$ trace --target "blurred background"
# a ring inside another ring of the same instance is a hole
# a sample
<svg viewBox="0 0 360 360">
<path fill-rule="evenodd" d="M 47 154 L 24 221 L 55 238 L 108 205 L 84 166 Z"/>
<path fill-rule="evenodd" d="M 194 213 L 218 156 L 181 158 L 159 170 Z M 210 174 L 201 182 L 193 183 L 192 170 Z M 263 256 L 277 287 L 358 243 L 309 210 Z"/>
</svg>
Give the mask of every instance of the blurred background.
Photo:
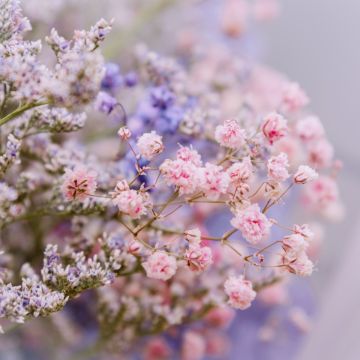
<svg viewBox="0 0 360 360">
<path fill-rule="evenodd" d="M 344 166 L 340 179 L 340 188 L 346 208 L 345 219 L 339 224 L 332 224 L 327 226 L 326 236 L 317 271 L 312 278 L 312 284 L 318 300 L 318 310 L 313 329 L 307 338 L 298 358 L 302 360 L 323 359 L 334 360 L 341 359 L 352 360 L 359 359 L 360 345 L 358 338 L 360 331 L 360 289 L 358 261 L 360 254 L 360 210 L 359 206 L 360 162 L 359 140 L 360 126 L 360 108 L 359 104 L 360 86 L 360 48 L 357 43 L 357 36 L 360 32 L 360 2 L 356 0 L 282 0 L 282 14 L 276 21 L 260 29 L 261 49 L 260 59 L 299 82 L 307 92 L 311 100 L 311 108 L 321 118 L 334 145 L 339 159 L 343 160 Z"/>
</svg>

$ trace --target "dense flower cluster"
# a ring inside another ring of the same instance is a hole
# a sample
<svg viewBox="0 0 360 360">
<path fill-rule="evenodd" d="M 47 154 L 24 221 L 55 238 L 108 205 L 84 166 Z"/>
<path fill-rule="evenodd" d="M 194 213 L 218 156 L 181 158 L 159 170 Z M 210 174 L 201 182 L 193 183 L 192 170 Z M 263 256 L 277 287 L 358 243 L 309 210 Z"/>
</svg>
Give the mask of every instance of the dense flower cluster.
<svg viewBox="0 0 360 360">
<path fill-rule="evenodd" d="M 335 176 L 339 166 L 320 120 L 307 110 L 308 98 L 300 86 L 271 71 L 235 58 L 228 52 L 213 47 L 201 53 L 193 49 L 192 60 L 183 67 L 172 58 L 163 57 L 140 45 L 135 49 L 131 68 L 124 73 L 117 63 L 105 64 L 99 48 L 113 24 L 101 19 L 89 31 L 77 30 L 71 40 L 64 39 L 54 28 L 46 40 L 55 55 L 53 66 L 41 62 L 41 42 L 24 40 L 23 33 L 32 29 L 16 0 L 0 0 L 0 63 L 1 137 L 4 141 L 0 156 L 0 224 L 1 228 L 0 279 L 0 319 L 21 323 L 34 317 L 56 315 L 59 323 L 67 321 L 67 311 L 78 301 L 87 308 L 85 289 L 96 293 L 90 309 L 97 308 L 89 317 L 96 320 L 96 351 L 102 351 L 107 345 L 128 354 L 146 337 L 142 356 L 147 359 L 171 358 L 173 349 L 164 338 L 151 336 L 166 333 L 168 337 L 174 336 L 177 325 L 190 324 L 181 335 L 181 359 L 200 359 L 209 354 L 222 356 L 227 346 L 218 334 L 229 325 L 234 316 L 234 309 L 245 310 L 258 301 L 270 304 L 285 303 L 287 284 L 293 275 L 310 276 L 314 268 L 311 252 L 317 237 L 311 225 L 286 225 L 280 220 L 285 201 L 300 202 L 310 210 L 330 218 L 340 217 L 342 209 Z M 247 1 L 226 2 L 223 30 L 234 37 L 242 31 L 231 10 L 235 6 L 251 7 Z M 251 14 L 262 19 L 276 14 L 276 1 L 257 0 L 252 6 Z M 216 221 L 220 214 L 225 216 L 221 225 Z M 202 325 L 192 328 L 191 324 L 200 320 Z"/>
</svg>

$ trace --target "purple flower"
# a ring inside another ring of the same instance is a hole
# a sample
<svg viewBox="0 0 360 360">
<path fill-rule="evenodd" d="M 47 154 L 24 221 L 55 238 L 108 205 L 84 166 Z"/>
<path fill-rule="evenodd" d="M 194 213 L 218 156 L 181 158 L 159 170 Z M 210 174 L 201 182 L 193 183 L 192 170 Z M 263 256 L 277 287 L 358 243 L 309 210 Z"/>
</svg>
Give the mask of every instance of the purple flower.
<svg viewBox="0 0 360 360">
<path fill-rule="evenodd" d="M 130 72 L 126 74 L 124 78 L 125 84 L 128 87 L 133 87 L 137 85 L 138 81 L 138 75 L 134 72 Z"/>
<path fill-rule="evenodd" d="M 151 102 L 153 106 L 162 110 L 166 110 L 169 107 L 174 104 L 175 100 L 175 96 L 167 87 L 163 86 L 159 86 L 152 89 L 151 88 L 150 96 Z"/>
<path fill-rule="evenodd" d="M 113 111 L 117 103 L 117 100 L 113 97 L 105 92 L 99 92 L 99 93 L 96 100 L 94 105 L 96 110 L 97 110 L 108 115 Z"/>
<path fill-rule="evenodd" d="M 124 81 L 123 77 L 120 73 L 120 66 L 114 63 L 107 63 L 105 67 L 106 69 L 105 75 L 103 79 L 101 84 L 102 88 L 106 90 L 113 91 L 122 86 Z"/>
</svg>

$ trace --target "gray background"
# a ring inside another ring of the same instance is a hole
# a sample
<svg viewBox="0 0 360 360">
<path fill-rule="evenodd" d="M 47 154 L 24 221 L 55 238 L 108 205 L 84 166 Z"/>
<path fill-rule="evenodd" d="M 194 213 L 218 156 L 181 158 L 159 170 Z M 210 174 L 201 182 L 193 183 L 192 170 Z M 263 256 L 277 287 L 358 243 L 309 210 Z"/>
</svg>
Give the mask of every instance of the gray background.
<svg viewBox="0 0 360 360">
<path fill-rule="evenodd" d="M 333 360 L 360 360 L 360 260 L 360 198 L 359 194 L 360 176 L 360 100 L 360 46 L 359 42 L 360 26 L 360 0 L 282 0 L 282 16 L 273 23 L 261 27 L 260 36 L 266 47 L 262 51 L 262 60 L 300 83 L 306 90 L 312 101 L 312 109 L 317 113 L 324 123 L 330 139 L 335 145 L 337 155 L 344 163 L 344 169 L 340 178 L 341 193 L 346 207 L 346 218 L 341 224 L 328 226 L 321 257 L 318 266 L 319 270 L 312 279 L 314 288 L 319 302 L 319 312 L 314 324 L 314 328 L 306 340 L 299 359 L 304 360 L 322 359 Z"/>
</svg>

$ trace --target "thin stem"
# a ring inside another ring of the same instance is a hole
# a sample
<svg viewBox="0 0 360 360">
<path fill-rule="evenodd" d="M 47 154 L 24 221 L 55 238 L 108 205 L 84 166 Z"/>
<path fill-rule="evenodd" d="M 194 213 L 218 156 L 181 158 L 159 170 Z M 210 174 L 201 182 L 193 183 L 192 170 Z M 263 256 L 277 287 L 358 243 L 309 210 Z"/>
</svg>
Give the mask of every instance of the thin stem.
<svg viewBox="0 0 360 360">
<path fill-rule="evenodd" d="M 264 213 L 270 209 L 271 207 L 275 205 L 287 194 L 294 184 L 295 183 L 291 183 L 281 195 L 276 199 L 275 199 L 272 203 L 270 198 L 269 200 L 262 211 Z"/>
<path fill-rule="evenodd" d="M 47 102 L 34 102 L 36 103 L 27 104 L 18 108 L 1 119 L 0 120 L 0 126 L 4 125 L 5 124 L 15 118 L 19 116 L 28 110 L 32 109 L 33 108 L 45 105 L 49 105 L 48 104 Z"/>
<path fill-rule="evenodd" d="M 221 239 L 224 241 L 230 238 L 233 234 L 237 232 L 238 230 L 234 228 L 235 229 L 230 230 L 226 233 L 225 233 Z"/>
<path fill-rule="evenodd" d="M 259 255 L 268 249 L 275 245 L 279 243 L 283 243 L 279 240 L 275 241 L 272 243 L 266 246 L 261 249 L 258 250 L 255 254 L 255 256 Z"/>
<path fill-rule="evenodd" d="M 149 226 L 158 219 L 164 210 L 178 197 L 179 193 L 179 192 L 177 189 L 169 198 L 166 203 L 162 206 L 157 214 L 147 222 L 143 225 L 134 230 L 134 235 L 135 237 L 145 228 Z"/>
<path fill-rule="evenodd" d="M 249 196 L 249 199 L 257 195 L 262 188 L 266 183 L 267 182 L 263 182 L 253 194 Z"/>
</svg>

